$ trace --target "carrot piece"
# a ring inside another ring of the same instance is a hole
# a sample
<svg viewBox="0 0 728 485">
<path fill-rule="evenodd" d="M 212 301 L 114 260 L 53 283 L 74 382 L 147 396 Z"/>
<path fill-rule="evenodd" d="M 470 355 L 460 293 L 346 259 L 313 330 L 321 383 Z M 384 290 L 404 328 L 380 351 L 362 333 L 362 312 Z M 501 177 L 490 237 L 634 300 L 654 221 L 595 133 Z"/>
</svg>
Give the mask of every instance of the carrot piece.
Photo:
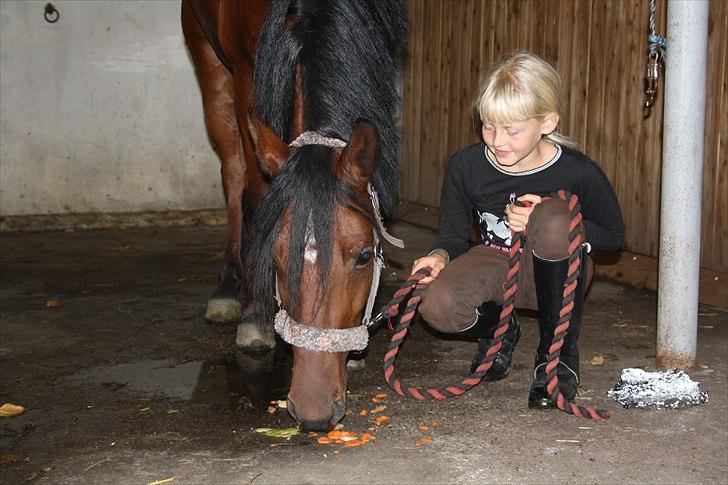
<svg viewBox="0 0 728 485">
<path fill-rule="evenodd" d="M 363 433 L 361 436 L 361 440 L 364 442 L 368 442 L 369 441 L 374 440 L 377 438 L 375 436 L 369 433 Z"/>
<path fill-rule="evenodd" d="M 374 396 L 374 397 L 380 399 L 384 398 L 386 397 L 386 393 L 379 393 Z"/>
<path fill-rule="evenodd" d="M 378 417 L 373 419 L 372 422 L 376 424 L 381 424 L 385 422 L 389 421 L 390 417 L 385 415 L 382 415 Z"/>
<path fill-rule="evenodd" d="M 430 428 L 428 426 L 424 425 L 421 425 L 417 427 L 419 430 L 424 432 L 429 430 Z"/>
<path fill-rule="evenodd" d="M 385 409 L 386 409 L 386 406 L 379 406 L 371 410 L 371 413 L 379 413 Z"/>
<path fill-rule="evenodd" d="M 439 422 L 435 420 L 433 420 L 432 423 L 432 427 L 435 428 L 439 427 Z"/>
<path fill-rule="evenodd" d="M 318 437 L 317 440 L 318 444 L 329 444 L 333 441 L 332 440 L 326 437 L 322 436 L 320 437 Z"/>
<path fill-rule="evenodd" d="M 345 446 L 349 447 L 353 447 L 363 445 L 364 443 L 360 440 L 352 440 L 354 441 L 349 441 L 345 443 Z"/>
<path fill-rule="evenodd" d="M 433 439 L 429 437 L 424 437 L 420 439 L 421 444 L 422 443 L 432 443 L 433 441 Z"/>
<path fill-rule="evenodd" d="M 375 403 L 380 403 L 380 399 L 376 398 L 376 397 L 372 398 L 371 397 L 371 401 Z"/>
<path fill-rule="evenodd" d="M 361 409 L 359 413 L 360 416 L 365 417 L 368 415 L 368 411 L 365 409 Z"/>
</svg>

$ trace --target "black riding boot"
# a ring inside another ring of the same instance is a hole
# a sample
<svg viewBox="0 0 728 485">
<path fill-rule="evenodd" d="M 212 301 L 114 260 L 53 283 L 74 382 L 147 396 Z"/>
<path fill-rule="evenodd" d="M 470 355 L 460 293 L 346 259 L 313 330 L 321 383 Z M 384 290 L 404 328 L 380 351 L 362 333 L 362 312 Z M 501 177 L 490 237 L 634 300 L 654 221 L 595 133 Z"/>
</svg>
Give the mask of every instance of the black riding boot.
<svg viewBox="0 0 728 485">
<path fill-rule="evenodd" d="M 556 261 L 542 260 L 534 254 L 533 263 L 535 284 L 539 313 L 540 340 L 536 355 L 533 382 L 529 393 L 528 404 L 529 408 L 546 409 L 557 407 L 547 391 L 547 375 L 545 370 L 549 351 L 559 319 L 559 314 L 562 308 L 563 293 L 569 265 L 568 258 Z M 570 322 L 560 353 L 560 361 L 557 367 L 559 387 L 565 398 L 571 401 L 575 398 L 579 381 L 579 360 L 578 341 L 586 282 L 587 247 L 583 245 L 580 253 L 581 261 Z"/>
<path fill-rule="evenodd" d="M 486 352 L 493 342 L 493 336 L 500 320 L 501 306 L 491 302 L 485 302 L 477 309 L 478 315 L 476 322 L 472 327 L 458 333 L 459 336 L 477 338 L 478 348 L 471 364 L 470 373 L 472 374 L 479 365 L 484 361 Z M 510 366 L 512 353 L 520 337 L 520 329 L 517 316 L 513 311 L 508 329 L 503 336 L 501 349 L 495 355 L 494 362 L 482 378 L 486 381 L 496 381 L 506 377 Z"/>
</svg>

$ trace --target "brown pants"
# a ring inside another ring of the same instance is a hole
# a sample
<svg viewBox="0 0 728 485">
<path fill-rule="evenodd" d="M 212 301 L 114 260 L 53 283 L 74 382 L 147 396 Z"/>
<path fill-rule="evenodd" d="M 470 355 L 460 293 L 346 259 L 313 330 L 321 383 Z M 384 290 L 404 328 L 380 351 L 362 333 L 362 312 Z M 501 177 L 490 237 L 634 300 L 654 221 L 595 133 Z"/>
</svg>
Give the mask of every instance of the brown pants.
<svg viewBox="0 0 728 485">
<path fill-rule="evenodd" d="M 434 281 L 428 285 L 422 295 L 422 301 L 419 308 L 421 314 L 430 326 L 439 331 L 447 333 L 456 333 L 471 326 L 476 318 L 476 308 L 485 302 L 503 303 L 504 285 L 508 268 L 508 254 L 481 244 L 474 247 L 450 262 Z M 559 199 L 548 199 L 537 205 L 529 218 L 526 233 L 526 242 L 520 262 L 519 290 L 515 300 L 516 307 L 538 310 L 533 271 L 533 254 L 545 260 L 560 260 L 568 257 L 568 230 L 570 216 L 567 202 Z M 591 280 L 593 269 L 591 258 L 587 258 L 587 287 Z M 580 229 L 584 240 L 583 224 Z"/>
</svg>

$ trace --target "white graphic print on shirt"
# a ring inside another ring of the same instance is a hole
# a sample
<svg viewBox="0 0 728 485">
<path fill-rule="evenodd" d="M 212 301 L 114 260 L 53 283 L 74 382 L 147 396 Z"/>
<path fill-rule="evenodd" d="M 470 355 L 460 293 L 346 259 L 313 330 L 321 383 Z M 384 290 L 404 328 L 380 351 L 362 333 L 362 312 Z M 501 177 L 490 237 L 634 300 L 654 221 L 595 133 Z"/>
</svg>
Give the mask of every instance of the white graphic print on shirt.
<svg viewBox="0 0 728 485">
<path fill-rule="evenodd" d="M 481 236 L 486 244 L 489 242 L 501 249 L 509 248 L 512 243 L 512 233 L 504 217 L 500 217 L 488 212 L 476 210 L 479 222 Z"/>
</svg>

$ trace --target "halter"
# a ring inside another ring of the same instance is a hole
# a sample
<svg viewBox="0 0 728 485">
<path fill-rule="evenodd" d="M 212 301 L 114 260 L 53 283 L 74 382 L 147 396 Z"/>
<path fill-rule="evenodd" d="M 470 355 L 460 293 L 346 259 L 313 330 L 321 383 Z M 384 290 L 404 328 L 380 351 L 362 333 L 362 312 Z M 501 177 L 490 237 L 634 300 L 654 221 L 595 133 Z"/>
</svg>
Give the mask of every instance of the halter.
<svg viewBox="0 0 728 485">
<path fill-rule="evenodd" d="M 355 350 L 363 350 L 368 344 L 368 328 L 385 316 L 381 312 L 372 319 L 371 315 L 380 280 L 381 271 L 384 266 L 384 260 L 379 235 L 396 247 L 404 248 L 403 241 L 389 234 L 383 224 L 377 193 L 369 182 L 367 189 L 372 204 L 376 226 L 373 231 L 374 247 L 374 264 L 372 280 L 368 299 L 361 325 L 346 329 L 324 329 L 299 323 L 292 319 L 282 305 L 278 288 L 278 279 L 276 273 L 276 291 L 275 295 L 279 308 L 274 320 L 274 327 L 283 340 L 291 345 L 313 351 L 324 352 L 341 352 Z M 332 148 L 342 148 L 346 146 L 346 142 L 339 139 L 326 137 L 316 132 L 306 131 L 299 136 L 289 145 L 294 148 L 310 145 L 320 145 Z"/>
</svg>

